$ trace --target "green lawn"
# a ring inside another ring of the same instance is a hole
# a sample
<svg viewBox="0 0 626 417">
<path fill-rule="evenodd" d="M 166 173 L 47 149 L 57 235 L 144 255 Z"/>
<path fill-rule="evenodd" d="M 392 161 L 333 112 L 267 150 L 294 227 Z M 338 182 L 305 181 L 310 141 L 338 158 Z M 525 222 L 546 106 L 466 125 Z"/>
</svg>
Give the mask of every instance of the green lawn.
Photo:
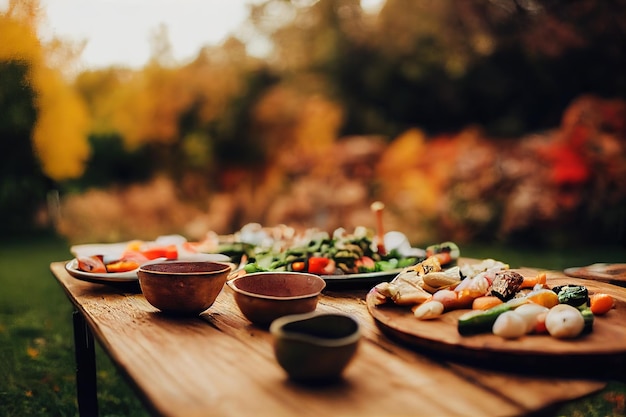
<svg viewBox="0 0 626 417">
<path fill-rule="evenodd" d="M 77 416 L 75 395 L 76 391 L 71 306 L 60 286 L 52 276 L 49 267 L 50 262 L 69 259 L 68 245 L 62 240 L 48 237 L 0 243 L 0 376 L 0 416 L 7 417 L 49 416 Z M 100 416 L 146 416 L 147 414 L 126 383 L 119 375 L 104 353 L 97 347 L 97 358 Z"/>
<path fill-rule="evenodd" d="M 70 259 L 67 242 L 57 238 L 47 236 L 0 243 L 0 376 L 0 416 L 7 417 L 49 416 L 77 416 L 75 397 L 74 361 L 71 307 L 64 293 L 49 271 L 49 262 Z M 512 266 L 535 266 L 548 269 L 562 269 L 568 266 L 578 266 L 596 262 L 626 262 L 626 250 L 619 247 L 545 251 L 488 246 L 461 247 L 463 256 L 482 258 L 491 257 L 507 262 Z M 96 352 L 97 358 L 100 416 L 147 416 L 146 411 L 104 353 L 98 348 Z M 562 408 L 554 415 L 565 416 L 623 416 L 626 384 L 615 382 L 606 391 Z"/>
</svg>

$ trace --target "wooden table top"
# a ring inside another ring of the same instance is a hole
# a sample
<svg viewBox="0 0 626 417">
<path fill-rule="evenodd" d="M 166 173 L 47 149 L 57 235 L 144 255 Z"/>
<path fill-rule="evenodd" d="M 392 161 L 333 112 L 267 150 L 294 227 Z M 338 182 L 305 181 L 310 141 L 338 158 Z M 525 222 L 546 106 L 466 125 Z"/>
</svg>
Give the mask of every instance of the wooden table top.
<svg viewBox="0 0 626 417">
<path fill-rule="evenodd" d="M 324 291 L 317 310 L 324 312 L 341 312 L 353 315 L 361 324 L 363 336 L 356 355 L 339 382 L 329 386 L 307 387 L 291 382 L 274 359 L 271 334 L 266 330 L 254 327 L 240 313 L 226 285 L 214 304 L 198 318 L 172 318 L 161 313 L 146 301 L 139 289 L 87 282 L 73 278 L 65 270 L 65 262 L 53 262 L 50 267 L 71 301 L 84 316 L 97 340 L 133 386 L 150 412 L 162 416 L 241 416 L 245 415 L 274 416 L 429 416 L 505 416 L 530 414 L 561 402 L 575 399 L 600 390 L 607 384 L 602 380 L 524 375 L 474 367 L 429 356 L 399 345 L 383 335 L 368 312 L 365 300 L 367 289 Z"/>
</svg>

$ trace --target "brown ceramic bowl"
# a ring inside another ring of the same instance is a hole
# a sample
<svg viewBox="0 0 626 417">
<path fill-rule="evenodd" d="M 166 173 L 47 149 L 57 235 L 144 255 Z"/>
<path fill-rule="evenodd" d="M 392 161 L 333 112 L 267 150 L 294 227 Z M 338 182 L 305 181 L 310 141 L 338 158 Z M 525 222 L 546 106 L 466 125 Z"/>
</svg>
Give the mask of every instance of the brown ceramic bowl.
<svg viewBox="0 0 626 417">
<path fill-rule="evenodd" d="M 337 313 L 312 313 L 284 316 L 272 322 L 270 326 L 270 331 L 273 336 L 274 353 L 279 364 L 293 380 L 304 383 L 320 384 L 332 382 L 341 377 L 344 370 L 352 360 L 357 350 L 361 334 L 359 324 L 356 319 L 348 315 Z"/>
<path fill-rule="evenodd" d="M 291 272 L 257 272 L 236 277 L 227 281 L 227 285 L 234 291 L 234 298 L 239 308 L 245 317 L 254 324 L 265 327 L 269 326 L 273 320 L 286 315 L 308 313 L 316 309 L 320 293 L 325 288 L 326 284 L 322 278 L 314 274 Z"/>
<path fill-rule="evenodd" d="M 138 273 L 139 282 L 142 292 L 149 303 L 165 313 L 184 315 L 196 315 L 208 309 L 214 302 L 224 285 L 232 268 L 231 264 L 220 262 L 194 261 L 166 261 L 155 263 L 145 264 L 139 268 Z"/>
</svg>

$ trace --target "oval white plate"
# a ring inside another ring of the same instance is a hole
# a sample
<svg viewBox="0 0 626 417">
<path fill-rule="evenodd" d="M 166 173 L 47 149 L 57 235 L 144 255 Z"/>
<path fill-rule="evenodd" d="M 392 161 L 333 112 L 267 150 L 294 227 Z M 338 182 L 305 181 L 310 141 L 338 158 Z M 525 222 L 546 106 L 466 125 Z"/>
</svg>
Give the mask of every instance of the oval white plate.
<svg viewBox="0 0 626 417">
<path fill-rule="evenodd" d="M 75 278 L 90 282 L 103 283 L 111 283 L 134 282 L 138 281 L 137 272 L 138 268 L 132 271 L 116 273 L 92 273 L 83 271 L 78 268 L 78 260 L 75 258 L 65 264 L 65 268 L 69 274 Z"/>
<path fill-rule="evenodd" d="M 65 264 L 65 268 L 70 275 L 78 279 L 91 282 L 102 283 L 125 283 L 138 281 L 137 272 L 139 268 L 128 272 L 112 273 L 92 273 L 83 271 L 78 268 L 78 260 L 75 258 Z M 209 254 L 199 253 L 197 254 L 185 254 L 176 260 L 181 261 L 218 262 L 230 262 L 230 257 L 223 254 Z M 154 263 L 167 261 L 165 258 L 159 258 L 145 263 Z"/>
</svg>

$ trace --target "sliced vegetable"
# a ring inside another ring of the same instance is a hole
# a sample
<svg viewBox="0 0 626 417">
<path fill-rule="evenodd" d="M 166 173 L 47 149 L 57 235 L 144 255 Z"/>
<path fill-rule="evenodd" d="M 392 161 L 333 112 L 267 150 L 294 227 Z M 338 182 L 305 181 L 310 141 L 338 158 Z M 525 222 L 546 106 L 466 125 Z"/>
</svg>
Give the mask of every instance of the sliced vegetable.
<svg viewBox="0 0 626 417">
<path fill-rule="evenodd" d="M 482 296 L 475 299 L 472 304 L 472 309 L 477 310 L 486 310 L 493 307 L 503 303 L 504 302 L 496 296 Z"/>
<path fill-rule="evenodd" d="M 168 245 L 164 246 L 158 246 L 150 247 L 146 249 L 141 251 L 144 256 L 150 260 L 158 258 L 165 258 L 169 260 L 173 260 L 178 259 L 178 250 L 176 245 Z"/>
<path fill-rule="evenodd" d="M 428 246 L 426 249 L 426 256 L 431 257 L 435 256 L 439 258 L 441 265 L 446 265 L 450 263 L 455 262 L 460 256 L 460 250 L 458 246 L 453 242 L 443 242 L 439 244 Z"/>
<path fill-rule="evenodd" d="M 444 311 L 444 306 L 440 301 L 431 300 L 423 303 L 419 305 L 415 308 L 413 312 L 415 317 L 421 320 L 427 320 L 436 318 L 440 316 Z"/>
<path fill-rule="evenodd" d="M 110 263 L 106 265 L 106 271 L 110 273 L 119 273 L 132 271 L 138 268 L 140 265 L 138 262 L 130 260 L 121 260 L 116 262 Z"/>
<path fill-rule="evenodd" d="M 506 311 L 511 310 L 511 304 L 504 303 L 484 311 L 476 310 L 466 313 L 459 318 L 458 323 L 458 332 L 463 336 L 491 332 L 494 324 L 498 316 Z"/>
<path fill-rule="evenodd" d="M 307 271 L 310 273 L 322 275 L 330 275 L 334 273 L 335 269 L 335 262 L 329 258 L 323 257 L 311 257 L 308 261 L 308 267 Z"/>
<path fill-rule="evenodd" d="M 525 298 L 532 302 L 548 308 L 551 308 L 559 303 L 559 299 L 557 294 L 553 290 L 547 289 L 542 289 L 538 290 L 535 290 L 528 294 Z"/>
<path fill-rule="evenodd" d="M 585 322 L 585 323 L 582 334 L 586 334 L 591 332 L 593 328 L 594 319 L 595 319 L 594 315 L 590 308 L 585 308 L 579 311 L 581 312 L 581 313 Z"/>
<path fill-rule="evenodd" d="M 565 285 L 561 286 L 553 287 L 553 291 L 557 294 L 560 304 L 567 304 L 576 307 L 583 307 L 588 305 L 589 299 L 588 291 L 586 287 L 582 285 Z"/>
<path fill-rule="evenodd" d="M 432 299 L 441 303 L 444 307 L 444 311 L 449 311 L 459 309 L 461 308 L 459 297 L 459 294 L 456 292 L 448 289 L 444 289 L 438 291 L 433 294 Z"/>
<path fill-rule="evenodd" d="M 547 276 L 546 272 L 540 272 L 533 276 L 524 276 L 522 284 L 520 285 L 520 289 L 533 288 L 537 285 L 543 286 L 546 284 Z"/>
<path fill-rule="evenodd" d="M 362 257 L 358 259 L 355 261 L 355 265 L 357 268 L 358 272 L 364 273 L 367 272 L 372 272 L 376 270 L 376 264 L 372 258 L 368 256 L 362 256 Z"/>
<path fill-rule="evenodd" d="M 103 261 L 102 256 L 98 255 L 86 257 L 78 257 L 77 259 L 78 265 L 78 269 L 85 272 L 96 273 L 106 273 L 106 267 Z"/>
</svg>

